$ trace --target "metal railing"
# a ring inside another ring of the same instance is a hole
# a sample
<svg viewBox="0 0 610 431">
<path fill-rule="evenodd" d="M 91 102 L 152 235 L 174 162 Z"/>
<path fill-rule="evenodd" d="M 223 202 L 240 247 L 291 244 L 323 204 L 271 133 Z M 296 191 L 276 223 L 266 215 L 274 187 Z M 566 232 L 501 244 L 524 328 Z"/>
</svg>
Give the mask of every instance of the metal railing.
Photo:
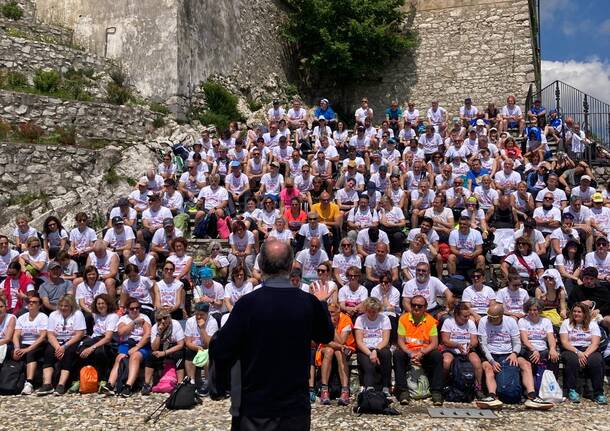
<svg viewBox="0 0 610 431">
<path fill-rule="evenodd" d="M 575 122 L 578 122 L 588 138 L 593 141 L 595 146 L 599 146 L 610 152 L 610 105 L 577 89 L 570 85 L 558 80 L 548 85 L 536 93 L 530 85 L 525 104 L 527 111 L 532 105 L 534 100 L 539 99 L 547 110 L 556 109 L 564 121 L 569 117 L 573 118 Z M 593 159 L 598 157 L 594 147 L 589 156 Z"/>
</svg>

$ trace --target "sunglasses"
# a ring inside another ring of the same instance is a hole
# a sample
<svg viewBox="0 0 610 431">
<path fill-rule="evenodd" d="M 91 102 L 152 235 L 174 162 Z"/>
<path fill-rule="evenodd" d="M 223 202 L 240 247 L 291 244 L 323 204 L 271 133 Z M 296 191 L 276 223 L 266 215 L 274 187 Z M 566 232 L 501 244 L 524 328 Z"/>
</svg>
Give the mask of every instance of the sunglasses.
<svg viewBox="0 0 610 431">
<path fill-rule="evenodd" d="M 343 247 L 349 247 L 347 248 L 351 247 L 351 244 L 350 243 L 345 243 L 340 245 Z"/>
<path fill-rule="evenodd" d="M 135 311 L 140 310 L 140 306 L 135 306 L 137 307 L 129 307 L 128 309 L 131 311 Z"/>
<path fill-rule="evenodd" d="M 355 274 L 348 274 L 347 277 L 350 278 L 359 278 L 359 275 Z"/>
<path fill-rule="evenodd" d="M 172 268 L 164 268 L 163 271 L 166 272 L 172 272 L 175 270 Z"/>
<path fill-rule="evenodd" d="M 318 273 L 322 273 L 327 272 L 327 269 L 325 269 L 319 268 L 321 269 L 317 269 L 317 271 Z"/>
<path fill-rule="evenodd" d="M 411 304 L 412 308 L 424 308 L 425 306 L 425 304 Z"/>
<path fill-rule="evenodd" d="M 316 221 L 319 219 L 315 218 L 308 218 L 309 221 Z"/>
<path fill-rule="evenodd" d="M 33 305 L 40 305 L 41 303 L 40 301 L 36 300 L 32 300 L 28 301 L 28 304 Z"/>
</svg>

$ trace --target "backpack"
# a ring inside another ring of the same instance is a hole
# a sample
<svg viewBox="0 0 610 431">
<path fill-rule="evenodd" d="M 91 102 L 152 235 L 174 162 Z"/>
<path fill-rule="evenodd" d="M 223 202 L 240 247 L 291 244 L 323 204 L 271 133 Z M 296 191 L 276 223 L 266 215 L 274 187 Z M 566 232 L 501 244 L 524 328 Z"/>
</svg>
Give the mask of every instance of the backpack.
<svg viewBox="0 0 610 431">
<path fill-rule="evenodd" d="M 451 275 L 445 278 L 443 282 L 449 289 L 453 294 L 460 297 L 465 289 L 469 284 L 462 275 L 456 274 L 455 275 Z"/>
<path fill-rule="evenodd" d="M 413 399 L 424 399 L 430 396 L 430 391 L 429 382 L 427 377 L 422 367 L 416 366 L 412 366 L 407 375 L 407 384 L 410 396 Z"/>
<path fill-rule="evenodd" d="M 189 409 L 196 405 L 202 403 L 199 397 L 196 393 L 196 389 L 194 384 L 189 382 L 191 381 L 187 378 L 172 391 L 165 403 L 168 410 L 176 410 Z"/>
<path fill-rule="evenodd" d="M 120 393 L 123 389 L 127 380 L 129 371 L 129 365 L 128 360 L 130 358 L 126 357 L 120 360 L 118 369 L 117 378 L 115 386 L 115 392 Z"/>
<path fill-rule="evenodd" d="M 177 374 L 176 369 L 173 363 L 169 361 L 165 361 L 164 367 L 162 375 L 159 381 L 152 389 L 152 393 L 170 393 L 176 388 L 177 380 Z"/>
<path fill-rule="evenodd" d="M 508 404 L 517 404 L 521 402 L 522 392 L 521 379 L 519 367 L 510 365 L 506 359 L 501 362 L 502 368 L 500 372 L 496 376 L 497 394 L 501 402 Z"/>
<path fill-rule="evenodd" d="M 359 414 L 374 414 L 397 415 L 401 414 L 395 409 L 390 406 L 390 402 L 383 392 L 372 389 L 368 389 L 359 393 L 356 406 L 354 406 L 353 411 Z"/>
<path fill-rule="evenodd" d="M 18 395 L 22 390 L 25 383 L 25 363 L 22 361 L 15 361 L 8 359 L 6 359 L 0 370 L 0 394 L 5 395 Z"/>
<path fill-rule="evenodd" d="M 97 392 L 98 388 L 98 374 L 96 368 L 90 365 L 88 365 L 83 367 L 80 371 L 79 379 L 80 383 L 79 390 L 81 394 L 86 394 L 93 393 Z"/>
<path fill-rule="evenodd" d="M 474 398 L 474 387 L 475 383 L 474 368 L 466 356 L 456 356 L 452 362 L 451 371 L 451 384 L 445 388 L 445 400 L 452 402 L 472 402 Z"/>
</svg>

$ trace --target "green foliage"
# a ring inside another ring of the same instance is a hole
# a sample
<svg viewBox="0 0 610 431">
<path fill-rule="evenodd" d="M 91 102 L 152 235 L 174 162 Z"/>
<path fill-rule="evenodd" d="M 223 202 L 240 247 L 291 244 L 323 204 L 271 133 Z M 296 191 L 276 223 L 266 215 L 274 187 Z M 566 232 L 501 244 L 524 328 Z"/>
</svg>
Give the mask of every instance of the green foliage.
<svg viewBox="0 0 610 431">
<path fill-rule="evenodd" d="M 0 120 L 0 139 L 5 140 L 7 139 L 9 135 L 12 131 L 12 127 L 11 124 L 1 119 Z"/>
<path fill-rule="evenodd" d="M 61 80 L 61 76 L 57 71 L 53 70 L 44 70 L 40 69 L 35 72 L 33 79 L 34 87 L 43 93 L 51 93 L 57 90 L 59 86 Z"/>
<path fill-rule="evenodd" d="M 5 34 L 10 37 L 16 37 L 20 38 L 29 39 L 30 37 L 29 33 L 23 30 L 14 27 L 10 27 L 5 30 Z"/>
<path fill-rule="evenodd" d="M 107 86 L 107 102 L 118 105 L 123 105 L 132 99 L 133 95 L 131 90 L 127 86 L 120 85 L 115 82 L 110 82 Z"/>
<path fill-rule="evenodd" d="M 23 87 L 27 87 L 28 83 L 26 76 L 22 73 L 8 70 L 0 70 L 0 88 L 10 90 L 17 90 Z"/>
<path fill-rule="evenodd" d="M 2 6 L 1 9 L 2 15 L 7 18 L 13 20 L 17 20 L 21 19 L 23 15 L 23 11 L 16 1 L 10 1 Z"/>
<path fill-rule="evenodd" d="M 22 194 L 11 196 L 8 200 L 6 204 L 8 206 L 18 205 L 23 206 L 27 205 L 37 200 L 41 200 L 43 203 L 47 203 L 49 201 L 49 197 L 46 193 L 42 192 L 36 193 L 38 192 L 27 192 Z"/>
<path fill-rule="evenodd" d="M 121 178 L 117 173 L 113 167 L 112 167 L 104 174 L 103 179 L 107 184 L 111 185 L 115 185 L 119 183 L 121 179 Z"/>
<path fill-rule="evenodd" d="M 202 88 L 205 95 L 207 109 L 200 115 L 200 121 L 205 125 L 214 124 L 219 131 L 225 130 L 228 126 L 229 122 L 234 121 L 242 121 L 243 119 L 237 108 L 238 99 L 219 83 L 212 81 L 208 81 L 202 84 Z"/>
<path fill-rule="evenodd" d="M 55 132 L 58 136 L 58 143 L 64 145 L 68 145 L 72 146 L 76 144 L 76 131 L 75 127 L 71 126 L 72 127 L 60 127 L 56 129 L 55 128 Z"/>
<path fill-rule="evenodd" d="M 263 104 L 261 102 L 251 98 L 248 98 L 247 101 L 248 109 L 249 107 L 250 111 L 255 112 L 262 108 L 263 106 Z"/>
<path fill-rule="evenodd" d="M 170 111 L 168 107 L 162 103 L 156 102 L 151 102 L 149 105 L 150 110 L 161 114 L 166 115 L 170 113 Z"/>
<path fill-rule="evenodd" d="M 156 129 L 163 127 L 165 124 L 164 118 L 161 116 L 157 116 L 153 121 L 153 127 L 158 128 Z"/>
<path fill-rule="evenodd" d="M 282 30 L 289 44 L 295 50 L 300 61 L 300 71 L 306 77 L 314 82 L 318 80 L 343 87 L 355 81 L 369 80 L 377 78 L 381 69 L 416 44 L 415 35 L 402 33 L 399 28 L 406 15 L 400 9 L 405 0 L 282 0 L 289 8 L 289 18 Z"/>
<path fill-rule="evenodd" d="M 299 95 L 299 92 L 297 86 L 293 84 L 289 83 L 284 89 L 284 91 L 288 100 L 290 100 L 294 97 Z"/>
<path fill-rule="evenodd" d="M 44 133 L 43 129 L 32 121 L 28 121 L 28 122 L 20 124 L 18 127 L 18 134 L 29 142 L 32 143 L 38 142 L 38 141 L 43 134 Z"/>
</svg>

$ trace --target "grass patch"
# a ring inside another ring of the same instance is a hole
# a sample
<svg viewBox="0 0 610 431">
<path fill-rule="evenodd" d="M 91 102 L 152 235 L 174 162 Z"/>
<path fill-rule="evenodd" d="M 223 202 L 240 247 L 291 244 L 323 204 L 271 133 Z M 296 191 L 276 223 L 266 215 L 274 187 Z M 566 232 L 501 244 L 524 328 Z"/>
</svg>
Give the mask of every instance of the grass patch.
<svg viewBox="0 0 610 431">
<path fill-rule="evenodd" d="M 13 20 L 20 20 L 23 16 L 23 11 L 16 1 L 11 1 L 4 4 L 0 9 L 1 12 L 4 17 Z"/>
<path fill-rule="evenodd" d="M 251 98 L 248 98 L 246 102 L 247 102 L 247 105 L 250 110 L 250 111 L 255 112 L 262 108 L 263 106 L 263 104 L 261 102 Z"/>
<path fill-rule="evenodd" d="M 218 83 L 213 81 L 207 81 L 202 84 L 202 89 L 205 95 L 206 103 L 206 109 L 200 113 L 199 118 L 202 124 L 208 125 L 212 124 L 216 126 L 217 130 L 222 131 L 228 128 L 228 124 L 232 121 L 243 121 L 243 118 L 237 109 L 237 97 L 229 92 L 225 87 Z"/>
<path fill-rule="evenodd" d="M 153 127 L 157 129 L 162 127 L 165 126 L 165 121 L 163 117 L 161 116 L 157 116 L 153 121 Z"/>
<path fill-rule="evenodd" d="M 157 102 L 151 102 L 149 105 L 149 109 L 154 112 L 164 115 L 166 115 L 170 113 L 169 109 L 165 104 Z"/>
<path fill-rule="evenodd" d="M 83 74 L 77 72 L 67 73 L 62 77 L 57 71 L 51 70 L 40 70 L 36 71 L 33 79 L 34 85 L 30 86 L 25 75 L 19 72 L 5 70 L 0 72 L 0 89 L 53 97 L 65 100 L 91 101 L 93 98 L 87 89 L 87 81 Z"/>
<path fill-rule="evenodd" d="M 28 192 L 22 194 L 11 196 L 8 200 L 6 204 L 8 206 L 18 205 L 22 206 L 27 205 L 37 200 L 40 200 L 45 203 L 49 202 L 49 197 L 46 193 L 42 192 Z"/>
</svg>

